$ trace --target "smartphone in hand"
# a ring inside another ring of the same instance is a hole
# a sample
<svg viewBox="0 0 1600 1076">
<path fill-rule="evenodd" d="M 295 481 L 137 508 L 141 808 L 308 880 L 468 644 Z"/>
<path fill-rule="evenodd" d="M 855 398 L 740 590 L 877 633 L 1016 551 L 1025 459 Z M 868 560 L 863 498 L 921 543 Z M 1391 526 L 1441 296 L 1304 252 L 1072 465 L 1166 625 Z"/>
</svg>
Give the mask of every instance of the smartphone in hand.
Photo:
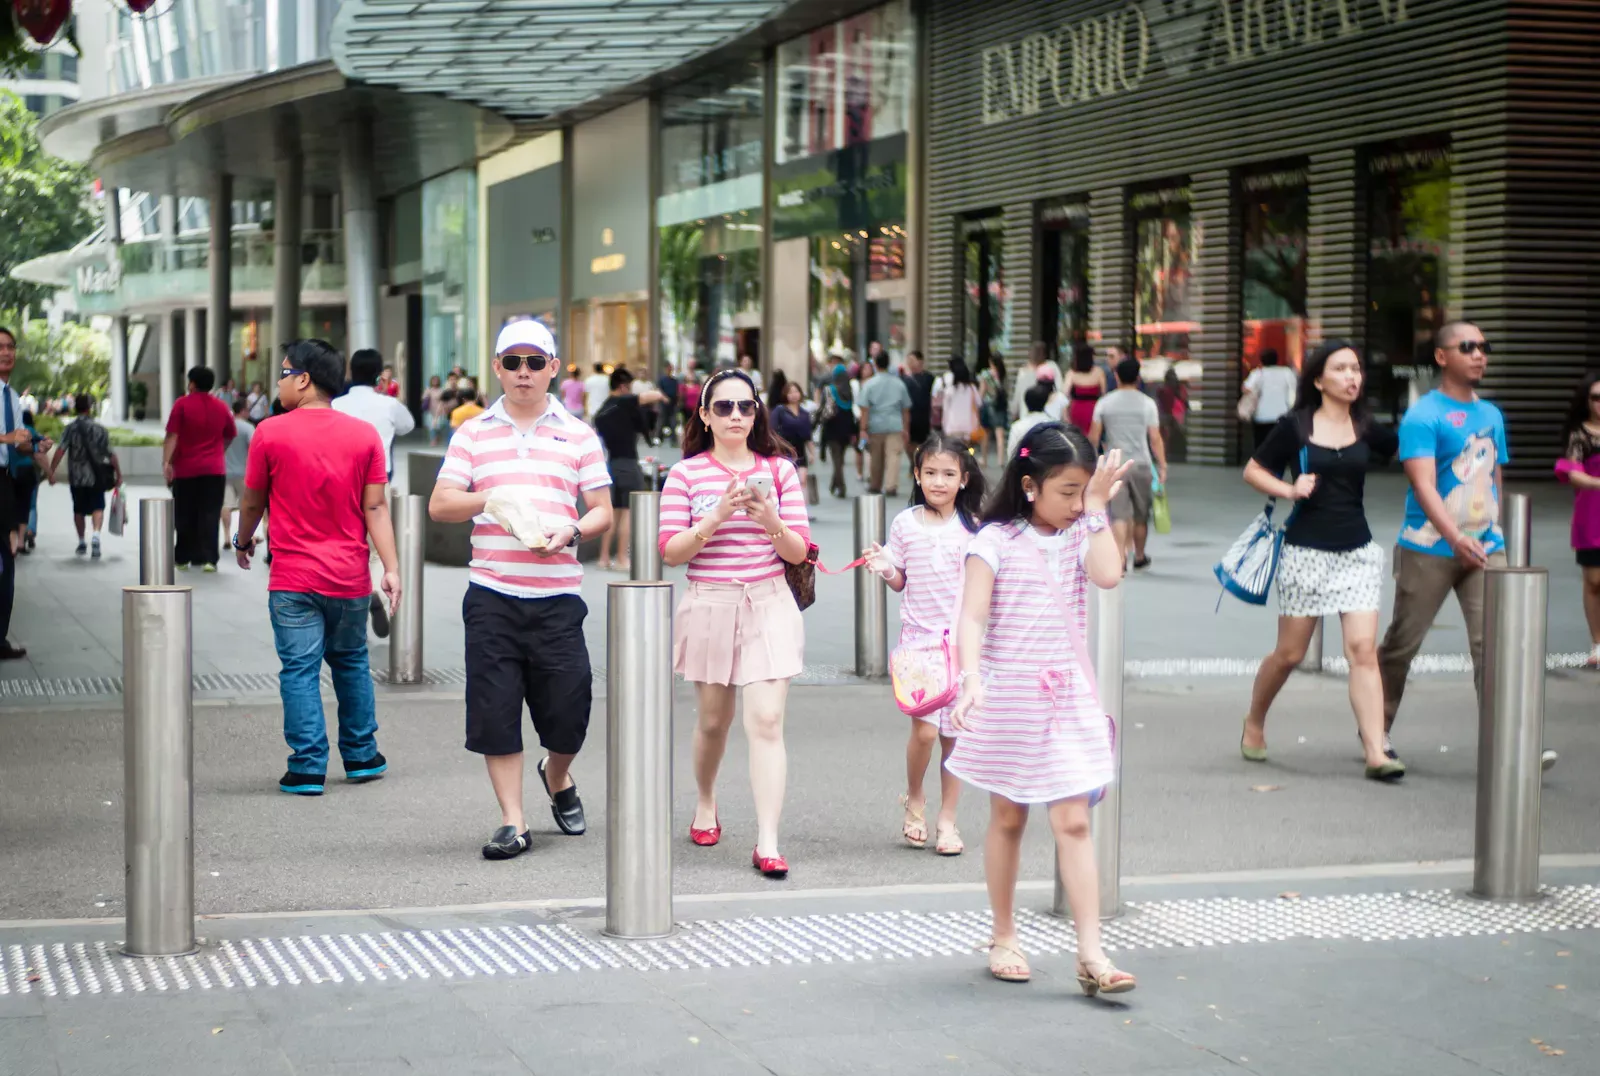
<svg viewBox="0 0 1600 1076">
<path fill-rule="evenodd" d="M 773 479 L 771 473 L 759 472 L 748 477 L 746 481 L 747 487 L 755 491 L 764 499 L 771 499 L 773 487 Z"/>
</svg>

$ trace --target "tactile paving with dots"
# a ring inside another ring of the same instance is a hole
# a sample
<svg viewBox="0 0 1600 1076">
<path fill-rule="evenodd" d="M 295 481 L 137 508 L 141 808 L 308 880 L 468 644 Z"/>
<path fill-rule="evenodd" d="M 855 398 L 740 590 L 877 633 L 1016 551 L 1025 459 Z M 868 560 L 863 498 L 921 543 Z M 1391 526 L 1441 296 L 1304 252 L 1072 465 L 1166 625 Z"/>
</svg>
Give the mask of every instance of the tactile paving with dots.
<svg viewBox="0 0 1600 1076">
<path fill-rule="evenodd" d="M 991 934 L 987 911 L 935 912 L 900 911 L 741 918 L 684 922 L 673 937 L 634 943 L 603 938 L 560 924 L 469 927 L 226 939 L 191 957 L 127 958 L 110 941 L 0 945 L 0 996 L 39 993 L 50 997 L 173 991 L 259 989 L 345 982 L 448 981 L 627 968 L 651 971 L 929 959 L 973 953 Z M 1563 931 L 1600 926 L 1600 886 L 1546 887 L 1543 899 L 1529 904 L 1490 903 L 1442 890 L 1263 900 L 1224 898 L 1129 902 L 1126 915 L 1103 925 L 1106 947 L 1113 950 L 1205 947 L 1302 939 L 1383 941 Z M 1071 925 L 1047 915 L 1022 911 L 1017 917 L 1021 944 L 1030 951 L 1054 954 L 1073 951 Z"/>
</svg>

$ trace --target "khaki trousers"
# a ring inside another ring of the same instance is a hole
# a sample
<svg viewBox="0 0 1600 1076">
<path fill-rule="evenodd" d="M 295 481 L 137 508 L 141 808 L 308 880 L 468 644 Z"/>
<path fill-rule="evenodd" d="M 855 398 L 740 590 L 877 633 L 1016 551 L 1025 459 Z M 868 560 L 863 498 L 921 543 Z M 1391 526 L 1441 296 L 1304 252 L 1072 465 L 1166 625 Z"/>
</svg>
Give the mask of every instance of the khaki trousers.
<svg viewBox="0 0 1600 1076">
<path fill-rule="evenodd" d="M 870 492 L 897 493 L 903 450 L 903 432 L 882 434 L 869 434 L 870 477 L 867 485 Z M 886 478 L 889 485 L 888 490 L 883 489 Z"/>
<path fill-rule="evenodd" d="M 1403 695 L 1409 668 L 1449 593 L 1454 591 L 1464 617 L 1473 667 L 1475 688 L 1481 701 L 1484 624 L 1484 572 L 1453 556 L 1438 556 L 1395 546 L 1393 564 L 1396 592 L 1392 619 L 1378 653 L 1384 698 L 1386 727 L 1392 727 Z M 1490 555 L 1489 564 L 1502 567 L 1507 563 L 1503 551 Z"/>
</svg>

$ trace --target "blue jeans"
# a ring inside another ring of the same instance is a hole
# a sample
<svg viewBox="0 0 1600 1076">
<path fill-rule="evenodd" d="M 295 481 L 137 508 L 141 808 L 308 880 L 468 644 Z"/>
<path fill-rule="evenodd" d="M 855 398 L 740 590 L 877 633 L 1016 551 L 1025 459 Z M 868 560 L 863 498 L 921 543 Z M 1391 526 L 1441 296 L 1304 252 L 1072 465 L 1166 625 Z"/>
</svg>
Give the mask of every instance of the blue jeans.
<svg viewBox="0 0 1600 1076">
<path fill-rule="evenodd" d="M 275 591 L 269 593 L 269 609 L 281 666 L 280 693 L 284 710 L 284 735 L 291 752 L 288 768 L 295 773 L 326 774 L 329 748 L 319 680 L 321 663 L 327 661 L 338 703 L 339 745 L 341 757 L 347 764 L 369 760 L 377 753 L 375 703 L 367 650 L 369 598 L 344 599 L 304 593 Z"/>
</svg>

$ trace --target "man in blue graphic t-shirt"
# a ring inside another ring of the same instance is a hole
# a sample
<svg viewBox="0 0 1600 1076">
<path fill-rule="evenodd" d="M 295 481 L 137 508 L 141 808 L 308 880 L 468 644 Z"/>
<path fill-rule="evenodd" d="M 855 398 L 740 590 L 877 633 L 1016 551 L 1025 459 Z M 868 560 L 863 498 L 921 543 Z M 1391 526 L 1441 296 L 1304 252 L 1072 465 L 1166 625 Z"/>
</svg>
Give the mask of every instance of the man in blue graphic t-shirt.
<svg viewBox="0 0 1600 1076">
<path fill-rule="evenodd" d="M 1484 567 L 1506 564 L 1499 518 L 1502 465 L 1509 459 L 1503 418 L 1498 407 L 1478 397 L 1476 390 L 1484 375 L 1490 347 L 1477 325 L 1454 321 L 1441 328 L 1435 336 L 1435 360 L 1441 369 L 1440 387 L 1418 400 L 1406 413 L 1399 428 L 1399 454 L 1411 486 L 1407 496 L 1405 518 L 1394 555 L 1396 590 L 1393 617 L 1379 652 L 1387 726 L 1392 727 L 1404 691 L 1409 667 L 1449 592 L 1454 591 L 1465 619 L 1476 687 L 1481 697 L 1482 675 Z"/>
</svg>

